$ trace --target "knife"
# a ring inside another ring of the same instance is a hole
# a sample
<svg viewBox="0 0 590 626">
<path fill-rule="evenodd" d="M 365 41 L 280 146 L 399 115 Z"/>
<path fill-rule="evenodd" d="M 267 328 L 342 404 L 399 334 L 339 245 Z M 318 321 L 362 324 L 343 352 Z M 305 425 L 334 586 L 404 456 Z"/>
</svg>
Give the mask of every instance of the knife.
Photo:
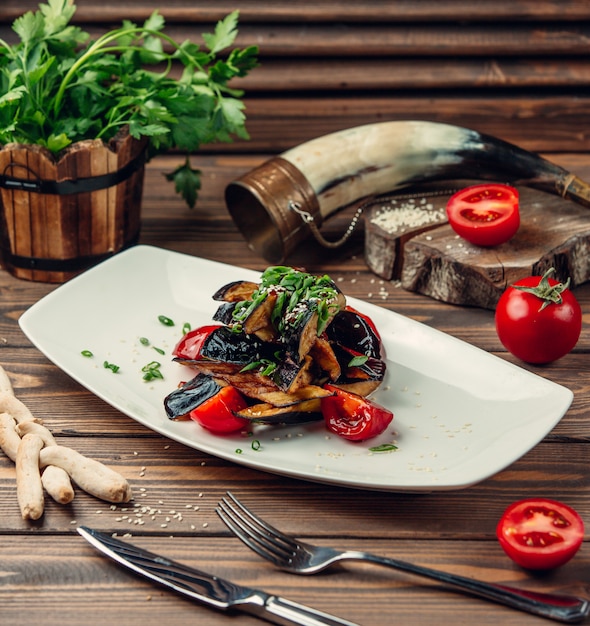
<svg viewBox="0 0 590 626">
<path fill-rule="evenodd" d="M 241 586 L 224 579 L 167 559 L 101 532 L 81 525 L 77 530 L 79 534 L 98 550 L 120 564 L 136 573 L 175 591 L 212 607 L 223 610 L 234 608 L 276 624 L 284 625 L 317 626 L 359 626 L 351 622 L 269 593 L 248 587 Z"/>
</svg>

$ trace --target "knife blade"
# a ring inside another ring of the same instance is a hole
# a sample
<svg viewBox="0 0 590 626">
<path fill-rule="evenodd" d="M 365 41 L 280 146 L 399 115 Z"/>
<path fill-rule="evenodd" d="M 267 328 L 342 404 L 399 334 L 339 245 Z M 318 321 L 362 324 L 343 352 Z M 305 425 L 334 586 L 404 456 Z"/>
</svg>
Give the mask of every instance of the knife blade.
<svg viewBox="0 0 590 626">
<path fill-rule="evenodd" d="M 168 559 L 164 557 L 115 538 L 108 534 L 80 525 L 76 531 L 95 548 L 121 565 L 146 578 L 193 599 L 220 610 L 237 609 L 279 625 L 320 626 L 359 626 L 354 623 L 269 593 L 256 589 L 239 585 L 219 577 Z"/>
</svg>

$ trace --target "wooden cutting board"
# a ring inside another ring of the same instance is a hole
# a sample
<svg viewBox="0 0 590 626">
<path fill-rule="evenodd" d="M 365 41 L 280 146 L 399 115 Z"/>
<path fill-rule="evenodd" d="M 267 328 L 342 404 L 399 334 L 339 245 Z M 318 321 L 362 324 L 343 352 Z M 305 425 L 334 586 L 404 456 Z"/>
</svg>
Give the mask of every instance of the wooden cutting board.
<svg viewBox="0 0 590 626">
<path fill-rule="evenodd" d="M 542 275 L 550 266 L 556 269 L 555 277 L 564 282 L 570 276 L 572 288 L 590 280 L 590 209 L 541 191 L 519 188 L 520 197 L 521 227 L 511 241 L 493 248 L 483 248 L 475 246 L 457 236 L 446 221 L 444 210 L 450 193 L 442 195 L 426 195 L 400 199 L 383 198 L 374 200 L 365 210 L 365 259 L 370 269 L 382 278 L 399 281 L 405 289 L 423 294 L 448 303 L 494 309 L 504 289 L 520 278 L 530 275 Z"/>
</svg>

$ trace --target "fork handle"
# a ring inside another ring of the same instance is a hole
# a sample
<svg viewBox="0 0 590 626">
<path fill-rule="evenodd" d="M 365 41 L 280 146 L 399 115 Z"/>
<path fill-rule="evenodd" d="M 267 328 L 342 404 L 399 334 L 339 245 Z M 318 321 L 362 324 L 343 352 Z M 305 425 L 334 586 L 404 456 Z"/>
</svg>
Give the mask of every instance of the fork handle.
<svg viewBox="0 0 590 626">
<path fill-rule="evenodd" d="M 342 558 L 367 561 L 442 582 L 480 597 L 500 603 L 517 609 L 565 623 L 575 623 L 584 619 L 590 613 L 590 601 L 575 596 L 540 593 L 486 582 L 461 576 L 395 559 L 380 556 L 369 553 L 357 551 L 344 551 Z"/>
</svg>

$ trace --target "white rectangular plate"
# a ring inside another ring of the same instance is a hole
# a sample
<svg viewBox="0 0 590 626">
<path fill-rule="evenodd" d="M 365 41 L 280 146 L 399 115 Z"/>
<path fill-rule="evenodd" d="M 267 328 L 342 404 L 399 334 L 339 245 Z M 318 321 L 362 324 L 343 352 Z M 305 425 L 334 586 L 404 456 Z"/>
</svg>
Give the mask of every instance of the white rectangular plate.
<svg viewBox="0 0 590 626">
<path fill-rule="evenodd" d="M 573 392 L 435 329 L 380 307 L 348 297 L 349 304 L 371 316 L 380 332 L 387 355 L 387 375 L 373 399 L 391 409 L 396 415 L 389 429 L 377 438 L 363 443 L 351 443 L 327 432 L 321 422 L 291 427 L 255 427 L 253 435 L 216 436 L 191 421 L 173 422 L 166 417 L 162 398 L 195 373 L 172 361 L 171 352 L 181 335 L 184 322 L 193 328 L 210 323 L 218 305 L 211 296 L 220 287 L 234 280 L 257 280 L 259 273 L 149 246 L 137 246 L 119 254 L 55 289 L 24 313 L 19 320 L 22 330 L 38 349 L 66 373 L 102 399 L 146 427 L 193 448 L 248 467 L 307 480 L 357 488 L 396 491 L 429 491 L 465 488 L 487 478 L 516 461 L 546 436 L 571 406 Z M 164 379 L 144 383 L 141 368 L 153 360 L 161 362 Z M 398 450 L 383 453 L 371 452 L 371 447 L 394 442 Z M 157 318 L 162 314 L 176 322 L 174 327 L 164 326 Z M 105 361 L 121 367 L 117 374 L 104 367 Z M 152 342 L 148 348 L 139 341 L 143 336 Z M 81 356 L 85 349 L 94 353 L 92 358 Z M 154 346 L 167 352 L 163 356 L 154 350 Z"/>
</svg>

